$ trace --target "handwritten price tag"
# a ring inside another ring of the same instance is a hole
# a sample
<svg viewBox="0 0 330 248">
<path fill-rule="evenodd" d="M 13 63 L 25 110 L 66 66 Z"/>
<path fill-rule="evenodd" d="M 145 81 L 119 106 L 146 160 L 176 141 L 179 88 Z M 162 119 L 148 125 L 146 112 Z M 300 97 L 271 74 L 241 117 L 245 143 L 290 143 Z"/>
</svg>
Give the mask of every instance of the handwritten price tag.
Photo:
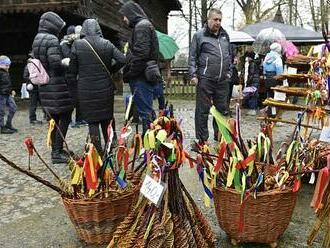
<svg viewBox="0 0 330 248">
<path fill-rule="evenodd" d="M 322 129 L 319 140 L 321 141 L 330 143 L 330 126 L 324 126 Z"/>
<path fill-rule="evenodd" d="M 146 175 L 141 188 L 140 191 L 145 197 L 157 206 L 159 205 L 162 199 L 166 189 L 164 185 L 155 181 L 155 180 L 150 177 L 151 176 Z"/>
<path fill-rule="evenodd" d="M 286 101 L 286 93 L 275 91 L 274 94 L 274 100 L 282 101 Z"/>
<path fill-rule="evenodd" d="M 287 73 L 288 74 L 297 74 L 297 68 L 289 67 L 288 66 Z"/>
</svg>

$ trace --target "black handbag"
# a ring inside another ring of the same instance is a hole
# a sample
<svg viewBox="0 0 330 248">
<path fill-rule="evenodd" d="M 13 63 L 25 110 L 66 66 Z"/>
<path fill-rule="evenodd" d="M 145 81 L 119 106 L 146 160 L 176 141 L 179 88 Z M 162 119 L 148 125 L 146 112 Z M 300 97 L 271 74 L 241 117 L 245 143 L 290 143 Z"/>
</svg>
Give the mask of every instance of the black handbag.
<svg viewBox="0 0 330 248">
<path fill-rule="evenodd" d="M 155 60 L 151 60 L 146 63 L 145 76 L 147 81 L 152 84 L 156 84 L 163 80 L 162 79 L 162 78 L 158 64 Z"/>
</svg>

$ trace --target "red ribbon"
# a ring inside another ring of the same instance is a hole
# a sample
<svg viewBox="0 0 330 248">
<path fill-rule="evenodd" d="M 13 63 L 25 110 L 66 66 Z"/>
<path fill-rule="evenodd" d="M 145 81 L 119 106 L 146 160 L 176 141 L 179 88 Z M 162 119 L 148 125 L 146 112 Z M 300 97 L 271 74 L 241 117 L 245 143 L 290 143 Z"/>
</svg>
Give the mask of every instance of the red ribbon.
<svg viewBox="0 0 330 248">
<path fill-rule="evenodd" d="M 245 197 L 240 207 L 240 215 L 239 219 L 238 228 L 239 233 L 243 233 L 244 229 L 244 212 L 246 205 L 246 203 L 250 195 L 250 192 L 247 192 Z"/>
<path fill-rule="evenodd" d="M 221 143 L 220 146 L 220 150 L 218 156 L 217 162 L 215 167 L 214 170 L 215 172 L 219 172 L 221 169 L 223 164 L 223 160 L 227 145 L 226 147 L 226 143 Z"/>
<path fill-rule="evenodd" d="M 247 165 L 251 162 L 255 160 L 256 155 L 257 154 L 253 153 L 244 160 L 239 162 L 238 164 L 237 162 L 236 168 L 239 170 L 243 168 L 244 169 L 246 169 Z"/>
<path fill-rule="evenodd" d="M 29 137 L 24 140 L 24 144 L 26 145 L 28 152 L 29 156 L 32 156 L 33 154 L 33 149 L 34 147 L 33 142 L 31 137 Z"/>
</svg>

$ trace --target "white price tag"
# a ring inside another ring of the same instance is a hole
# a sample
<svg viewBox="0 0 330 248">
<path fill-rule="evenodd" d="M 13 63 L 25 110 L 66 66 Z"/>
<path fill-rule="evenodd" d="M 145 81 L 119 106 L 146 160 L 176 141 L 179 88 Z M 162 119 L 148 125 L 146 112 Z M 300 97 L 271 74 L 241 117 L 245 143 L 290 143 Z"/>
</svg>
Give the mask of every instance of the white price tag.
<svg viewBox="0 0 330 248">
<path fill-rule="evenodd" d="M 283 81 L 283 86 L 289 86 L 288 80 L 286 79 L 284 80 Z"/>
<path fill-rule="evenodd" d="M 276 107 L 271 107 L 271 113 L 272 115 L 276 115 Z"/>
<path fill-rule="evenodd" d="M 159 183 L 149 176 L 147 174 L 146 176 L 141 187 L 140 192 L 149 200 L 153 203 L 158 206 L 160 203 L 162 199 L 166 189 L 165 187 L 166 186 L 161 183 Z"/>
<path fill-rule="evenodd" d="M 315 180 L 315 173 L 313 172 L 310 177 L 309 184 L 314 184 Z"/>
<path fill-rule="evenodd" d="M 297 68 L 289 67 L 288 66 L 287 73 L 288 74 L 297 74 Z"/>
<path fill-rule="evenodd" d="M 286 93 L 275 91 L 274 94 L 274 100 L 281 101 L 286 101 Z"/>
<path fill-rule="evenodd" d="M 330 143 L 330 126 L 324 126 L 322 129 L 319 140 L 321 141 Z"/>
</svg>

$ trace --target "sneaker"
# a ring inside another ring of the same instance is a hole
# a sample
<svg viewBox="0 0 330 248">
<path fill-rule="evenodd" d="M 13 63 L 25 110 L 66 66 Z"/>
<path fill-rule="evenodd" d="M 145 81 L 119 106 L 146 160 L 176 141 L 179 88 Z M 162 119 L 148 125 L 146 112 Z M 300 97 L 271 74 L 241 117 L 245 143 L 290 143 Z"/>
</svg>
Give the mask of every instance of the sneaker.
<svg viewBox="0 0 330 248">
<path fill-rule="evenodd" d="M 75 122 L 79 124 L 79 126 L 85 126 L 89 124 L 85 121 L 83 120 L 81 121 L 80 121 Z"/>
<path fill-rule="evenodd" d="M 81 126 L 76 122 L 71 122 L 70 125 L 71 128 L 78 128 Z"/>
<path fill-rule="evenodd" d="M 58 152 L 54 152 L 54 154 L 52 151 L 51 157 L 52 163 L 55 164 L 67 163 L 68 161 L 68 157 L 66 156 L 62 153 Z"/>
<path fill-rule="evenodd" d="M 17 132 L 19 130 L 15 128 L 11 125 L 5 125 L 5 129 L 6 128 L 13 131 L 13 132 Z"/>
<path fill-rule="evenodd" d="M 257 111 L 252 109 L 248 110 L 246 114 L 252 116 L 256 116 L 257 115 Z"/>
<path fill-rule="evenodd" d="M 3 134 L 11 134 L 15 133 L 15 131 L 10 129 L 6 127 L 0 127 L 0 133 Z"/>
<path fill-rule="evenodd" d="M 40 125 L 44 123 L 40 120 L 32 120 L 31 119 L 30 124 L 35 125 Z"/>
</svg>

